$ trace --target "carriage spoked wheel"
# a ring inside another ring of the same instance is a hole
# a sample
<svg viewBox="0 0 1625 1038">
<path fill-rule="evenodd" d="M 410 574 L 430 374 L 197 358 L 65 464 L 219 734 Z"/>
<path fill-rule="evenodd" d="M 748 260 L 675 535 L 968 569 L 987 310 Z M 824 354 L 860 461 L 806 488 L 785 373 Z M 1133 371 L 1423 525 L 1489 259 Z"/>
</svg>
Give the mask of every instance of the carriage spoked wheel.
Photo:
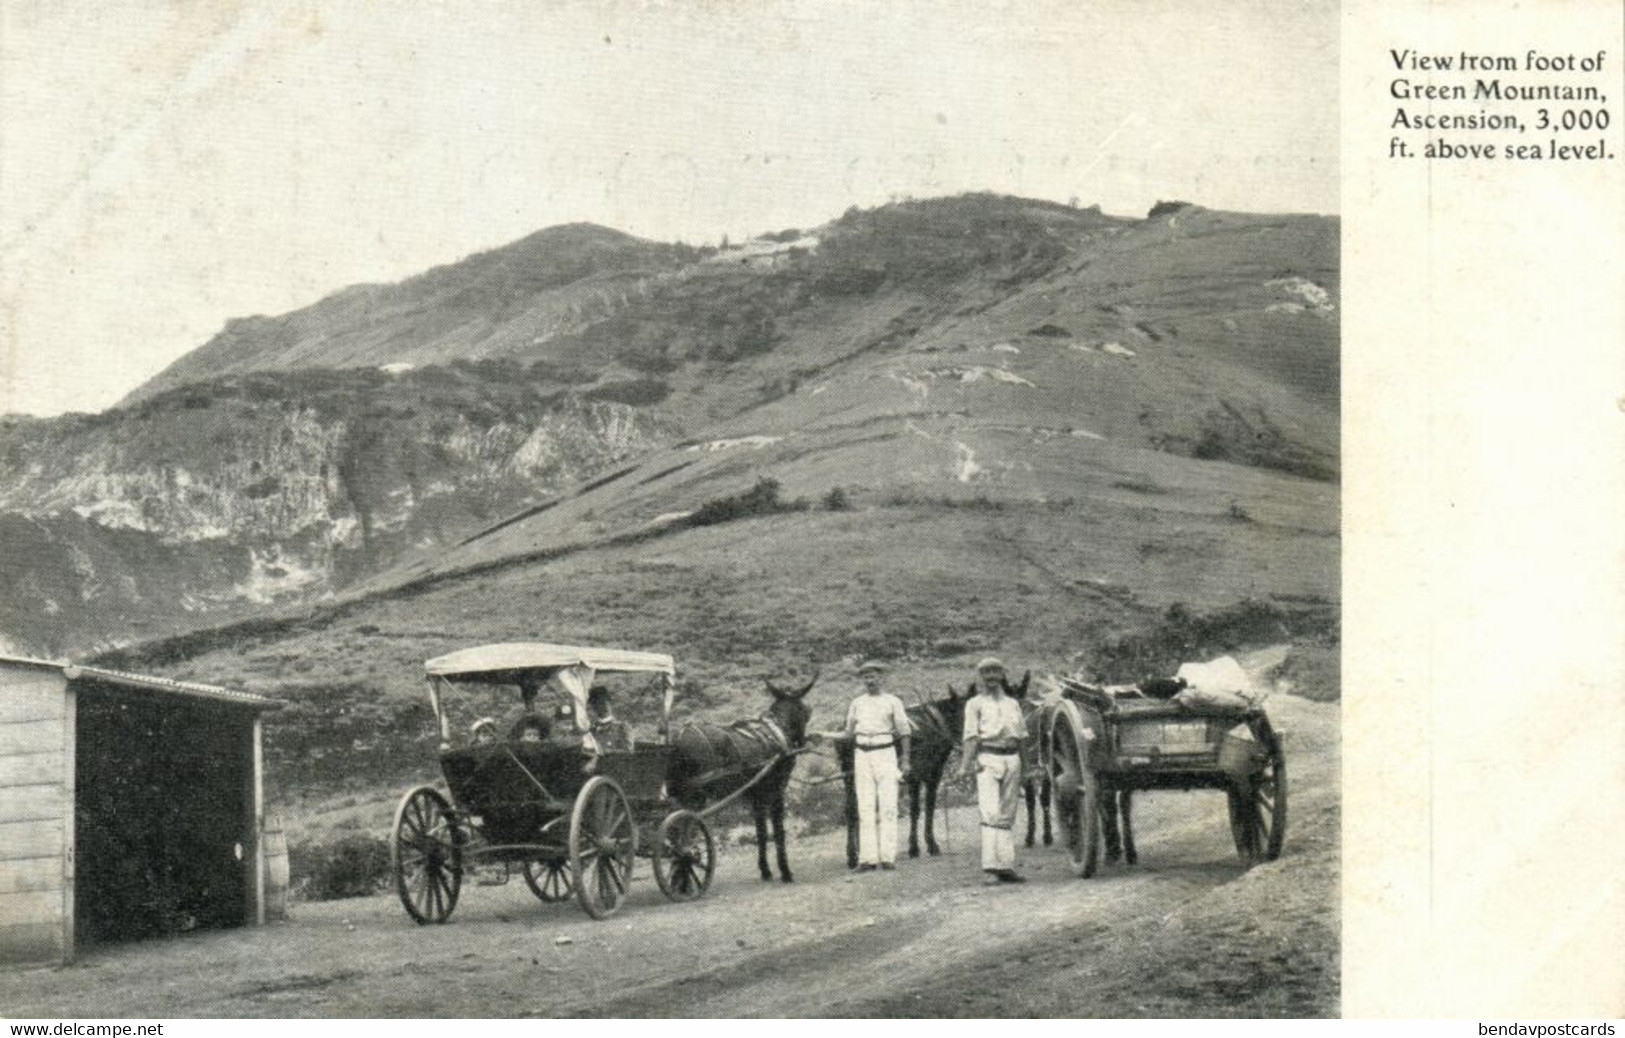
<svg viewBox="0 0 1625 1038">
<path fill-rule="evenodd" d="M 1081 740 L 1069 722 L 1057 723 L 1051 737 L 1052 787 L 1066 848 L 1075 874 L 1083 878 L 1093 877 L 1098 867 L 1101 834 L 1100 813 L 1100 781 L 1086 759 L 1087 744 Z"/>
<path fill-rule="evenodd" d="M 462 879 L 462 836 L 446 799 L 433 787 L 425 786 L 407 792 L 396 809 L 391 846 L 391 862 L 398 894 L 409 916 L 418 924 L 445 923 L 456 906 Z"/>
<path fill-rule="evenodd" d="M 1233 837 L 1238 853 L 1246 860 L 1252 862 L 1278 859 L 1282 849 L 1287 818 L 1287 781 L 1284 754 L 1279 738 L 1270 733 L 1266 740 L 1268 751 L 1259 770 L 1230 789 L 1228 793 L 1229 811 Z"/>
<path fill-rule="evenodd" d="M 569 846 L 574 893 L 583 910 L 596 919 L 607 918 L 617 910 L 625 899 L 630 883 L 636 846 L 636 829 L 626 797 L 618 784 L 607 777 L 600 775 L 592 778 L 583 786 L 576 799 L 571 819 Z"/>
<path fill-rule="evenodd" d="M 716 854 L 714 840 L 708 826 L 697 813 L 687 810 L 679 810 L 667 816 L 660 824 L 652 852 L 652 864 L 657 882 L 663 894 L 671 901 L 678 902 L 697 899 L 708 889 L 715 871 Z"/>
<path fill-rule="evenodd" d="M 544 903 L 558 903 L 567 900 L 574 891 L 574 883 L 570 858 L 556 857 L 525 862 L 523 871 L 525 880 L 531 891 Z"/>
</svg>

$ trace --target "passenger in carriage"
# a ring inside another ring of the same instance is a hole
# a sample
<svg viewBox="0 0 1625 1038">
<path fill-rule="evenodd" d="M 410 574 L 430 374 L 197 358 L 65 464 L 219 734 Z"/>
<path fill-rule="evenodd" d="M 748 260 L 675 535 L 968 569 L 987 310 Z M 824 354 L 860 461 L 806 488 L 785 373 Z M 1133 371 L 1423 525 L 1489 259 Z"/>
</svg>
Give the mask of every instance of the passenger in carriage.
<svg viewBox="0 0 1625 1038">
<path fill-rule="evenodd" d="M 496 725 L 495 719 L 487 716 L 479 718 L 471 724 L 470 731 L 474 745 L 479 746 L 493 745 L 497 740 Z"/>
<path fill-rule="evenodd" d="M 547 718 L 540 714 L 528 714 L 521 717 L 513 727 L 515 741 L 522 743 L 539 743 L 545 741 L 550 734 L 551 726 Z"/>
<path fill-rule="evenodd" d="M 520 685 L 520 692 L 524 710 L 509 728 L 510 742 L 534 742 L 545 741 L 551 733 L 551 724 L 546 715 L 537 710 L 536 705 L 540 686 L 533 682 L 527 682 Z"/>
<path fill-rule="evenodd" d="M 614 716 L 611 692 L 602 686 L 594 686 L 589 693 L 587 703 L 592 736 L 599 751 L 623 751 L 632 749 L 632 738 L 629 725 Z"/>
</svg>

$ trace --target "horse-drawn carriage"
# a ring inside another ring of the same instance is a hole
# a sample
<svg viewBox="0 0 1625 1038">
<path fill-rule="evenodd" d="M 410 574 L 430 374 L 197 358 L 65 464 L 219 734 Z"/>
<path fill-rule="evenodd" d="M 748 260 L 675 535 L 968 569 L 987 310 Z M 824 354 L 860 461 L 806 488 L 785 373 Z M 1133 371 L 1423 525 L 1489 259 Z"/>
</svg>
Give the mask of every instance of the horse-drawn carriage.
<svg viewBox="0 0 1625 1038">
<path fill-rule="evenodd" d="M 660 890 L 672 901 L 694 900 L 707 891 L 715 871 L 716 847 L 704 817 L 745 792 L 783 756 L 769 753 L 766 767 L 717 801 L 702 777 L 674 775 L 674 748 L 668 736 L 675 685 L 675 664 L 669 655 L 519 642 L 471 648 L 429 660 L 425 666 L 440 739 L 440 765 L 449 796 L 433 785 L 421 785 L 404 794 L 395 814 L 391 853 L 397 891 L 408 915 L 420 924 L 445 922 L 455 908 L 467 868 L 476 866 L 492 882 L 504 882 L 515 869 L 542 902 L 561 902 L 572 896 L 594 919 L 612 915 L 626 898 L 636 856 L 648 855 Z M 660 704 L 657 730 L 641 739 L 604 739 L 588 704 L 596 680 L 614 674 L 657 683 Z M 511 695 L 517 687 L 524 707 L 510 738 L 454 739 L 452 700 L 457 692 Z M 549 693 L 550 709 L 537 709 L 543 692 Z M 640 838 L 653 828 L 653 841 Z M 536 735 L 522 739 L 526 726 Z"/>
<path fill-rule="evenodd" d="M 1132 822 L 1132 798 L 1135 791 L 1211 789 L 1226 791 L 1233 842 L 1245 860 L 1274 860 L 1281 852 L 1286 822 L 1287 794 L 1283 733 L 1272 726 L 1265 711 L 1255 703 L 1149 698 L 1133 687 L 1108 688 L 1062 678 L 1060 699 L 1046 708 L 1039 751 L 1051 779 L 1060 822 L 1075 872 L 1086 878 L 1096 873 L 1103 834 L 1108 856 L 1136 860 Z"/>
</svg>

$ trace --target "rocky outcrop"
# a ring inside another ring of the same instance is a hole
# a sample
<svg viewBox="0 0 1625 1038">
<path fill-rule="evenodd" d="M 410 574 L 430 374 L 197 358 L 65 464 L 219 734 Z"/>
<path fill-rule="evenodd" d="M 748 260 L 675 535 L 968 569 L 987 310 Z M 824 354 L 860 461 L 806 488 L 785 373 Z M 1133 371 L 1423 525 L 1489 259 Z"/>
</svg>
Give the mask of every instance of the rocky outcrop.
<svg viewBox="0 0 1625 1038">
<path fill-rule="evenodd" d="M 466 383 L 454 394 L 401 391 L 399 380 L 330 394 L 273 390 L 264 375 L 252 388 L 226 382 L 169 395 L 139 410 L 0 425 L 0 571 L 11 589 L 0 628 L 15 650 L 58 651 L 109 641 L 165 630 L 167 624 L 219 618 L 276 602 L 318 599 L 411 553 L 453 543 L 503 515 L 540 501 L 674 435 L 669 422 L 623 403 L 508 390 L 510 399 L 474 406 Z M 433 384 L 427 372 L 418 390 Z"/>
</svg>

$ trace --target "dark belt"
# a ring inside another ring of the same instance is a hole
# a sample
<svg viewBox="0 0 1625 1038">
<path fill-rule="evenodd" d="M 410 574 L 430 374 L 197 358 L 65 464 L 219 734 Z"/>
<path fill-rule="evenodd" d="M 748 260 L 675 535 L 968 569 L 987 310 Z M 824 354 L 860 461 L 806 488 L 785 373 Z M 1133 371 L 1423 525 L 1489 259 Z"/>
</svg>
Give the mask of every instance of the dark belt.
<svg viewBox="0 0 1625 1038">
<path fill-rule="evenodd" d="M 978 746 L 978 752 L 999 755 L 1019 755 L 1020 751 L 1019 746 L 1009 747 L 1010 748 L 991 746 Z"/>
<path fill-rule="evenodd" d="M 897 745 L 895 739 L 894 741 L 873 745 L 856 744 L 856 749 L 860 751 L 874 751 L 893 748 Z"/>
</svg>

